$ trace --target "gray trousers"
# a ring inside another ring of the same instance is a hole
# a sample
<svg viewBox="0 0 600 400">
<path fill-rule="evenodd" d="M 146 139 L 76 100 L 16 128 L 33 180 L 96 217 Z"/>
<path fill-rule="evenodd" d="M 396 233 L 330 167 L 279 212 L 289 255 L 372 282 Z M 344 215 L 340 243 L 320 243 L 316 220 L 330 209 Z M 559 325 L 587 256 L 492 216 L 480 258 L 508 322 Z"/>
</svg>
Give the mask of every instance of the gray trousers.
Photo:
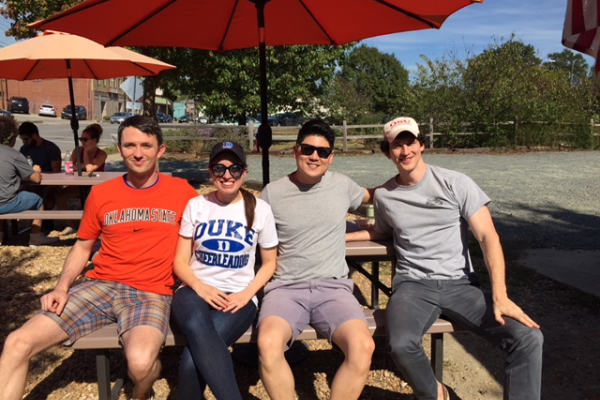
<svg viewBox="0 0 600 400">
<path fill-rule="evenodd" d="M 418 400 L 437 400 L 437 381 L 422 345 L 422 337 L 439 316 L 443 314 L 468 329 L 492 342 L 507 353 L 505 368 L 504 399 L 517 400 L 540 400 L 543 336 L 539 329 L 531 329 L 513 319 L 505 317 L 506 325 L 500 325 L 494 318 L 492 296 L 473 284 L 467 279 L 453 280 L 408 280 L 398 275 L 394 281 L 394 290 L 387 307 L 387 323 L 391 357 L 406 381 L 410 384 Z"/>
</svg>

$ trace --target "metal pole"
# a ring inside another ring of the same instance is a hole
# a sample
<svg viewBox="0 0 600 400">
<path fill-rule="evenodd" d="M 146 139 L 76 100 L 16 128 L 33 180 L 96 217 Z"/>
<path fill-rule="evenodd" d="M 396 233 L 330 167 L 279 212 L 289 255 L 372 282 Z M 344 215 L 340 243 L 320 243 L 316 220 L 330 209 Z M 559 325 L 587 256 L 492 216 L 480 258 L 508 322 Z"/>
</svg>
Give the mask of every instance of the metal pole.
<svg viewBox="0 0 600 400">
<path fill-rule="evenodd" d="M 72 78 L 71 69 L 71 65 L 70 60 L 66 59 L 66 63 L 68 74 L 68 80 L 69 92 L 71 108 L 71 119 L 70 124 L 73 134 L 75 144 L 75 148 L 77 164 L 77 172 L 78 176 L 82 176 L 81 162 L 81 158 L 79 148 L 79 141 L 78 134 L 79 124 L 76 113 L 74 97 L 74 92 Z"/>
<path fill-rule="evenodd" d="M 270 182 L 269 174 L 270 165 L 269 160 L 269 149 L 272 144 L 272 130 L 268 123 L 268 99 L 267 94 L 268 90 L 267 75 L 267 62 L 265 36 L 265 21 L 264 14 L 265 0 L 257 0 L 256 3 L 258 26 L 259 41 L 260 85 L 261 107 L 261 124 L 258 130 L 258 141 L 262 151 L 263 186 L 265 186 Z"/>
</svg>

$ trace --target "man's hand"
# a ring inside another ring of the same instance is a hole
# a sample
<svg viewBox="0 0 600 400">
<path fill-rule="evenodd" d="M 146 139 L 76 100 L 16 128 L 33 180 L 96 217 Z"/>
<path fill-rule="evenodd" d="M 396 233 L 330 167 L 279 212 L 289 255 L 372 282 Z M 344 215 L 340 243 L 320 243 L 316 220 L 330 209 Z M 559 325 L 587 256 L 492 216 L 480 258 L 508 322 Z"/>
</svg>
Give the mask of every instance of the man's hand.
<svg viewBox="0 0 600 400">
<path fill-rule="evenodd" d="M 494 301 L 494 310 L 495 318 L 501 325 L 505 325 L 505 321 L 502 316 L 506 316 L 512 318 L 522 323 L 526 326 L 530 328 L 540 328 L 540 326 L 534 321 L 518 306 L 514 302 L 508 298 L 500 301 Z"/>
<path fill-rule="evenodd" d="M 68 301 L 68 292 L 62 290 L 56 289 L 51 292 L 41 297 L 41 307 L 43 311 L 52 312 L 59 316 L 60 316 L 66 305 Z"/>
</svg>

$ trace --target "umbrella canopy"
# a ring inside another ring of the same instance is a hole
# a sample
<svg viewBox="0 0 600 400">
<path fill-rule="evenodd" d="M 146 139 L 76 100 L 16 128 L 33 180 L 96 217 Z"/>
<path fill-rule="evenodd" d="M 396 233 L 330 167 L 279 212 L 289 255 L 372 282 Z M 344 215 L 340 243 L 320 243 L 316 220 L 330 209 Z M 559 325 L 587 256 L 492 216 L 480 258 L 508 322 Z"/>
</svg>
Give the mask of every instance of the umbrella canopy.
<svg viewBox="0 0 600 400">
<path fill-rule="evenodd" d="M 340 45 L 370 37 L 399 32 L 440 27 L 449 15 L 468 5 L 482 0 L 432 0 L 426 1 L 404 0 L 221 0 L 217 2 L 213 0 L 89 0 L 44 20 L 31 25 L 37 28 L 62 30 L 85 36 L 106 45 L 152 46 L 181 47 L 219 51 L 244 48 L 259 47 L 261 102 L 261 122 L 258 137 L 263 153 L 263 184 L 269 183 L 268 149 L 271 145 L 272 135 L 267 120 L 266 46 L 313 44 Z M 100 30 L 96 24 L 98 20 L 105 22 Z"/>
<path fill-rule="evenodd" d="M 565 22 L 563 30 L 562 44 L 567 47 L 589 55 L 595 58 L 596 62 L 595 66 L 596 74 L 600 76 L 599 52 L 600 48 L 600 0 L 568 0 Z"/>
<path fill-rule="evenodd" d="M 103 79 L 127 76 L 146 76 L 155 75 L 164 70 L 176 67 L 123 48 L 115 47 L 107 48 L 86 38 L 66 33 L 54 31 L 46 31 L 36 37 L 0 49 L 0 78 L 19 80 L 48 79 L 57 79 L 64 78 L 68 79 L 71 110 L 75 110 L 75 105 L 72 82 L 72 78 Z M 81 175 L 81 167 L 78 136 L 79 123 L 75 112 L 71 112 L 71 126 L 73 131 L 78 164 L 78 174 Z"/>
</svg>

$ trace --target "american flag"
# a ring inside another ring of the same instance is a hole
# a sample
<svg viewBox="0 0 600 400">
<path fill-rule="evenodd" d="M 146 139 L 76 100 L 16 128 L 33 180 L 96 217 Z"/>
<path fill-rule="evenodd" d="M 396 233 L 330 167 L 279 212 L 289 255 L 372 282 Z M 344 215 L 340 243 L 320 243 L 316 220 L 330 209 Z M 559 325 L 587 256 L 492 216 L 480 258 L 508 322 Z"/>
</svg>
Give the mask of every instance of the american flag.
<svg viewBox="0 0 600 400">
<path fill-rule="evenodd" d="M 600 0 L 569 0 L 567 6 L 562 42 L 564 46 L 589 55 L 596 59 L 595 69 L 598 76 L 600 76 L 600 62 L 598 62 L 600 46 Z"/>
</svg>

